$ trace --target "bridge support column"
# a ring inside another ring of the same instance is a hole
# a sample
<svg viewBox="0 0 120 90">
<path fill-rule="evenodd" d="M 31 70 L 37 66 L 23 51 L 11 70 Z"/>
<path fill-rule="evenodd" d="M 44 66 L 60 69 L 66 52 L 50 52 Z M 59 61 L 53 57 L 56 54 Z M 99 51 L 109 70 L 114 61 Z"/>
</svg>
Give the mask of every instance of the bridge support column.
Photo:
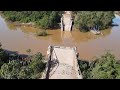
<svg viewBox="0 0 120 90">
<path fill-rule="evenodd" d="M 64 31 L 64 27 L 63 18 L 61 18 L 61 31 Z"/>
</svg>

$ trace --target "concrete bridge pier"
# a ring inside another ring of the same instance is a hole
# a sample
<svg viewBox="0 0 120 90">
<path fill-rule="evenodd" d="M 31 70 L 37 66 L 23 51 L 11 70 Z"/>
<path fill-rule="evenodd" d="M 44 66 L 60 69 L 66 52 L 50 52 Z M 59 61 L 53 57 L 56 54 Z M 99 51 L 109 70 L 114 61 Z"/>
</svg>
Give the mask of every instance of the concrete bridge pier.
<svg viewBox="0 0 120 90">
<path fill-rule="evenodd" d="M 72 31 L 72 24 L 73 26 L 72 22 L 73 23 L 71 11 L 64 11 L 66 12 L 62 15 L 61 20 L 61 31 Z"/>
</svg>

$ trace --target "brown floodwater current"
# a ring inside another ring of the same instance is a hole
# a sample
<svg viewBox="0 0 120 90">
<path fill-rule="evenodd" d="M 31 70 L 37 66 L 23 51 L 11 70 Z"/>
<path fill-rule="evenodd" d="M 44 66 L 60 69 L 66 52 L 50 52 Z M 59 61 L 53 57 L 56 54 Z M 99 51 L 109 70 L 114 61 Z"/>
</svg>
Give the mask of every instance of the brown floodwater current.
<svg viewBox="0 0 120 90">
<path fill-rule="evenodd" d="M 17 26 L 13 23 L 9 23 L 5 21 L 3 17 L 0 16 L 0 41 L 2 44 L 2 48 L 12 51 L 16 51 L 21 54 L 29 54 L 25 51 L 28 49 L 30 49 L 32 50 L 31 54 L 36 54 L 34 53 L 40 52 L 46 55 L 47 49 L 49 45 L 65 46 L 70 47 L 77 47 L 77 51 L 79 54 L 79 58 L 83 60 L 93 60 L 97 57 L 101 56 L 102 55 L 108 51 L 112 53 L 116 56 L 117 59 L 120 59 L 120 26 L 115 26 L 110 29 L 106 30 L 102 30 L 103 35 L 95 35 L 89 32 L 85 33 L 83 33 L 78 30 L 74 30 L 71 32 L 63 32 L 59 29 L 55 30 L 47 30 L 47 31 L 49 35 L 44 37 L 40 37 L 36 36 L 36 33 L 39 29 L 29 26 Z M 68 57 L 70 56 L 65 56 Z"/>
</svg>

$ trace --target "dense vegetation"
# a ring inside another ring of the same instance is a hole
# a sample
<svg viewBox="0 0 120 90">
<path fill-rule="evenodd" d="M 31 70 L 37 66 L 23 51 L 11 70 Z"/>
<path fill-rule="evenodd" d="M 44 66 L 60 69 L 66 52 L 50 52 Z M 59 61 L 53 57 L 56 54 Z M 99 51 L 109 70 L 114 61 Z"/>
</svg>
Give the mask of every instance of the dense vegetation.
<svg viewBox="0 0 120 90">
<path fill-rule="evenodd" d="M 2 11 L 2 12 L 6 19 L 15 22 L 13 21 L 17 21 L 25 23 L 31 22 L 35 23 L 38 27 L 45 29 L 52 29 L 60 26 L 59 25 L 58 23 L 60 23 L 60 18 L 63 12 L 61 11 Z M 114 12 L 112 11 L 73 11 L 73 13 L 72 13 L 75 18 L 74 20 L 74 24 L 75 28 L 79 29 L 84 32 L 91 30 L 89 29 L 93 29 L 97 26 L 100 30 L 108 28 L 111 24 L 112 20 L 114 17 Z"/>
<path fill-rule="evenodd" d="M 60 22 L 60 18 L 62 13 L 62 11 L 2 11 L 2 13 L 5 17 L 6 19 L 13 22 L 18 21 L 23 23 L 27 23 L 31 22 L 35 23 L 38 27 L 45 29 L 51 29 L 59 27 L 59 24 L 58 23 Z"/>
<path fill-rule="evenodd" d="M 109 54 L 111 53 L 107 53 L 104 55 L 100 57 L 102 58 L 99 58 L 94 61 L 90 63 L 85 61 L 79 61 L 80 68 L 83 75 L 84 79 L 120 79 L 120 65 L 119 61 L 116 60 L 114 56 L 115 55 Z"/>
<path fill-rule="evenodd" d="M 95 28 L 96 26 L 96 29 L 102 30 L 103 29 L 109 28 L 111 26 L 112 20 L 114 17 L 114 12 L 112 11 L 75 11 L 77 12 L 73 12 L 75 13 L 75 17 L 74 22 L 75 28 L 76 28 L 84 32 L 88 31 Z"/>
<path fill-rule="evenodd" d="M 0 78 L 3 79 L 36 79 L 41 78 L 42 73 L 45 68 L 44 56 L 40 53 L 38 53 L 32 56 L 27 56 L 27 57 L 23 59 L 22 57 L 17 54 L 7 54 L 1 47 L 0 49 Z"/>
</svg>

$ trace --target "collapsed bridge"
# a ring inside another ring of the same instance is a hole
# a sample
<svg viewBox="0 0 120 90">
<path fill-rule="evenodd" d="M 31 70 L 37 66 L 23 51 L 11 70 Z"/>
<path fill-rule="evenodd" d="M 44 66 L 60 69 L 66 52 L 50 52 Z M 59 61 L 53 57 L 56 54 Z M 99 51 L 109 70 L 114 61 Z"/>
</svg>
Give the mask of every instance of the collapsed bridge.
<svg viewBox="0 0 120 90">
<path fill-rule="evenodd" d="M 76 52 L 76 47 L 71 48 L 69 47 L 52 46 L 51 46 L 49 46 L 48 49 L 47 53 L 49 61 L 48 62 L 46 66 L 46 68 L 43 74 L 42 78 L 45 79 L 82 79 L 82 75 L 78 65 L 78 58 L 77 60 L 78 54 Z"/>
</svg>

